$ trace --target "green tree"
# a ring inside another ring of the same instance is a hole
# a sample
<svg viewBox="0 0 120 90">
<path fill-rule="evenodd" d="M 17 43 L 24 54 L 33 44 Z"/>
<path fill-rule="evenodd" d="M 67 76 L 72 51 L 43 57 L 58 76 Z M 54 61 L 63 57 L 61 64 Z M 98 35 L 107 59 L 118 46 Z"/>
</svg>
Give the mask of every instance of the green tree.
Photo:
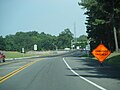
<svg viewBox="0 0 120 90">
<path fill-rule="evenodd" d="M 70 48 L 71 46 L 71 40 L 73 39 L 73 35 L 68 27 L 67 29 L 66 29 L 60 33 L 57 39 L 57 45 L 59 49 Z"/>
<path fill-rule="evenodd" d="M 7 35 L 5 38 L 5 44 L 6 50 L 11 51 L 20 51 L 21 53 L 21 49 L 24 48 L 26 53 L 26 51 L 28 51 L 33 50 L 34 44 L 37 44 L 38 48 L 38 50 L 55 50 L 58 46 L 61 50 L 62 49 L 66 47 L 70 47 L 70 42 L 73 37 L 72 38 L 72 34 L 69 29 L 65 29 L 64 31 L 59 34 L 59 36 L 53 36 L 49 34 L 46 34 L 43 32 L 39 34 L 39 33 L 35 31 L 27 32 L 18 32 L 14 35 Z"/>
<path fill-rule="evenodd" d="M 43 31 L 42 34 L 41 32 L 39 36 L 39 40 L 38 44 L 39 50 L 54 50 L 55 48 L 56 47 L 52 44 L 56 44 L 56 40 L 57 42 L 56 38 L 58 37 L 54 36 L 53 36 L 49 34 L 45 34 Z"/>
<path fill-rule="evenodd" d="M 7 35 L 5 38 L 5 50 L 8 51 L 16 51 L 17 49 L 17 48 L 14 41 L 15 40 L 14 35 Z"/>
<path fill-rule="evenodd" d="M 80 46 L 82 48 L 86 48 L 86 47 L 88 40 L 86 35 L 82 35 L 77 39 L 79 43 L 78 44 L 77 46 Z"/>
<path fill-rule="evenodd" d="M 116 50 L 115 49 L 114 36 L 113 30 L 113 26 L 115 26 L 117 30 L 117 35 L 119 36 L 120 33 L 119 32 L 120 25 L 117 24 L 120 23 L 120 1 L 118 0 L 81 0 L 81 3 L 78 4 L 83 6 L 84 9 L 85 7 L 87 11 L 84 13 L 88 16 L 87 19 L 87 24 L 86 22 L 87 28 L 88 38 L 91 42 L 90 43 L 92 51 L 98 44 L 103 43 L 112 51 Z M 118 40 L 119 42 L 119 37 Z M 119 46 L 120 48 L 120 45 Z"/>
<path fill-rule="evenodd" d="M 0 50 L 5 50 L 5 40 L 1 35 L 0 38 Z"/>
</svg>

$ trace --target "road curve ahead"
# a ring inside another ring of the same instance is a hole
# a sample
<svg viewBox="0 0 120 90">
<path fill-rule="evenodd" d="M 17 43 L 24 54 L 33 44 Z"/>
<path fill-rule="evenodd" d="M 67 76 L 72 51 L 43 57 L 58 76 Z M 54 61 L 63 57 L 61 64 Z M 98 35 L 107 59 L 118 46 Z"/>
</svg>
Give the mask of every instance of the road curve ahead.
<svg viewBox="0 0 120 90">
<path fill-rule="evenodd" d="M 85 58 L 83 58 L 72 56 L 68 56 L 62 57 L 64 56 L 59 56 L 57 57 L 50 57 L 41 59 L 37 59 L 37 61 L 25 68 L 15 74 L 3 82 L 0 83 L 0 90 L 119 90 L 120 84 L 120 83 L 119 79 L 109 78 L 106 76 L 102 74 L 97 73 L 96 69 L 92 66 L 93 67 L 86 65 L 86 63 Z M 2 68 L 7 68 L 8 66 L 6 65 Z M 14 63 L 13 65 L 10 67 L 13 67 Z M 20 66 L 18 69 L 21 68 Z M 2 71 L 1 71 L 2 73 L 4 72 Z M 19 62 L 20 63 L 23 61 Z M 24 66 L 23 64 L 22 66 Z M 19 67 L 19 64 L 18 65 Z"/>
</svg>

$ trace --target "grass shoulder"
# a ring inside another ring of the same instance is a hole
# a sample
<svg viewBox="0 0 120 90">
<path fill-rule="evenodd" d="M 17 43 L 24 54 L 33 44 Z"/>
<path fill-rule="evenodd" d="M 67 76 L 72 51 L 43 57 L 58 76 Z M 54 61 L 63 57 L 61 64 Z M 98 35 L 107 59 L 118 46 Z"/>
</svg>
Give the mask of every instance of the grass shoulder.
<svg viewBox="0 0 120 90">
<path fill-rule="evenodd" d="M 106 59 L 106 63 L 111 64 L 115 64 L 120 65 L 120 53 L 119 53 L 113 52 L 115 53 L 111 53 L 109 57 Z"/>
<path fill-rule="evenodd" d="M 13 58 L 19 58 L 24 57 L 35 56 L 37 54 L 32 53 L 34 54 L 30 53 L 22 53 L 14 51 L 7 51 L 6 53 L 5 51 L 6 59 Z"/>
<path fill-rule="evenodd" d="M 113 52 L 115 53 L 111 53 L 104 62 L 110 64 L 116 65 L 120 65 L 120 51 L 119 53 Z M 98 60 L 98 59 L 94 57 L 91 55 L 91 58 L 94 60 Z"/>
<path fill-rule="evenodd" d="M 21 53 L 16 51 L 5 51 L 4 53 L 6 57 L 6 59 L 9 59 L 14 58 L 12 59 L 17 58 L 29 57 L 34 56 L 48 56 L 53 55 L 58 53 L 54 51 L 30 51 L 25 53 Z"/>
</svg>

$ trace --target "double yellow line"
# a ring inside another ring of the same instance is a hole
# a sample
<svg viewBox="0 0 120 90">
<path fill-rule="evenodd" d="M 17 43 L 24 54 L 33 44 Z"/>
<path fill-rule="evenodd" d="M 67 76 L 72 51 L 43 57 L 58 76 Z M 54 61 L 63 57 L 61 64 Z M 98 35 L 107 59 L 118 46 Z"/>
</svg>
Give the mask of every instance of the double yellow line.
<svg viewBox="0 0 120 90">
<path fill-rule="evenodd" d="M 12 72 L 2 77 L 0 77 L 0 83 L 2 83 L 13 76 L 21 71 L 31 65 L 39 61 L 40 60 L 36 60 L 34 61 L 29 63 L 21 67 L 16 70 L 15 70 Z"/>
</svg>

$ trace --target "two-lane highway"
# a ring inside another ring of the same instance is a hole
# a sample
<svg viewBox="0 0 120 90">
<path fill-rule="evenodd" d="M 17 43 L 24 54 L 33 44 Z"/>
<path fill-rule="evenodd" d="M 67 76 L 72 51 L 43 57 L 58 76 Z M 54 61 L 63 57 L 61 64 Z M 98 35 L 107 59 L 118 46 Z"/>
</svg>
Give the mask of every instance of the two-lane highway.
<svg viewBox="0 0 120 90">
<path fill-rule="evenodd" d="M 97 73 L 95 68 L 90 66 L 86 65 L 86 61 L 87 62 L 85 58 L 83 58 L 72 56 L 68 56 L 67 54 L 67 57 L 60 56 L 56 57 L 43 58 L 31 59 L 30 61 L 35 63 L 33 63 L 31 64 L 27 63 L 22 65 L 23 66 L 29 64 L 29 65 L 23 69 L 19 72 L 17 72 L 11 77 L 4 81 L 5 82 L 0 83 L 0 90 L 114 90 L 119 90 L 120 84 L 120 80 L 117 80 L 113 78 L 112 77 L 113 81 L 112 82 L 111 78 L 107 78 L 107 75 L 104 81 L 101 73 L 101 78 L 97 76 L 99 73 Z M 6 66 L 2 66 L 0 72 L 3 73 L 6 71 L 2 71 L 2 68 L 8 67 L 10 65 L 4 65 Z M 87 75 L 90 76 L 90 75 L 92 76 L 97 75 L 95 76 L 97 77 L 86 77 Z M 17 69 L 21 68 L 18 63 L 18 67 Z M 19 62 L 20 63 L 24 61 Z M 110 83 L 108 82 L 111 81 Z M 113 84 L 113 88 L 112 86 Z M 94 73 L 91 73 L 92 72 Z M 106 83 L 107 82 L 109 83 Z"/>
<path fill-rule="evenodd" d="M 63 58 L 61 57 L 55 57 L 50 58 L 46 58 L 28 67 L 22 71 L 10 78 L 6 81 L 0 84 L 0 90 L 77 90 L 82 89 L 86 90 L 90 88 L 93 89 L 97 90 L 97 88 L 84 81 L 79 80 L 79 77 L 72 77 L 68 75 L 74 75 L 67 67 L 63 61 Z"/>
</svg>

